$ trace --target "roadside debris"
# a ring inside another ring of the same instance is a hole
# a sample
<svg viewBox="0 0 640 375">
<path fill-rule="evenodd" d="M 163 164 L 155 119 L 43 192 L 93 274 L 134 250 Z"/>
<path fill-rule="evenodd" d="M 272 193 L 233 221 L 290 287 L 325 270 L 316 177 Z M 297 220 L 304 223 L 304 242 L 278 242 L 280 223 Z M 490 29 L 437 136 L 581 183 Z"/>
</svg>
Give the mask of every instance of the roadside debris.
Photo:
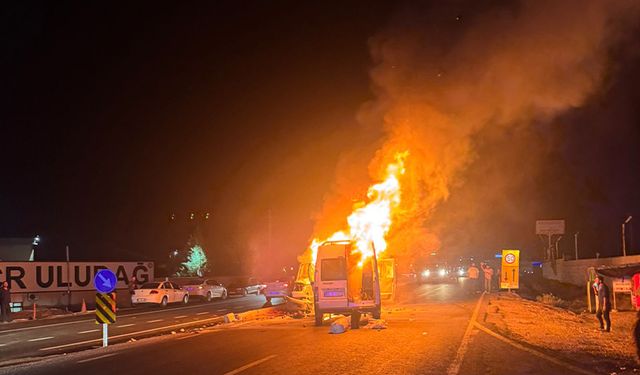
<svg viewBox="0 0 640 375">
<path fill-rule="evenodd" d="M 329 333 L 332 334 L 340 334 L 345 332 L 350 328 L 351 324 L 351 317 L 341 317 L 331 323 Z"/>
<path fill-rule="evenodd" d="M 370 319 L 366 325 L 361 328 L 365 329 L 369 329 L 378 330 L 387 329 L 387 324 L 384 320 L 380 319 Z"/>
<path fill-rule="evenodd" d="M 235 315 L 236 314 L 231 313 L 227 313 L 229 314 L 224 315 L 224 322 L 226 323 L 230 323 L 238 320 L 237 319 Z"/>
</svg>

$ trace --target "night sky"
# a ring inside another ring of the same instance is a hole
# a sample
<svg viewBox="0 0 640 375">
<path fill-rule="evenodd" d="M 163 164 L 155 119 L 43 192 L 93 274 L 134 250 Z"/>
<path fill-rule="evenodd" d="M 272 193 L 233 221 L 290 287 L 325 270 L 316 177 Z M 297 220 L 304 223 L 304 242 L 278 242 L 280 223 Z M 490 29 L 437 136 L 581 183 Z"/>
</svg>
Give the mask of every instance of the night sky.
<svg viewBox="0 0 640 375">
<path fill-rule="evenodd" d="M 42 236 L 38 259 L 61 259 L 68 243 L 73 260 L 165 260 L 172 249 L 183 249 L 194 230 L 202 237 L 216 273 L 252 272 L 261 258 L 254 253 L 267 251 L 271 226 L 270 265 L 295 265 L 295 257 L 305 248 L 326 194 L 333 189 L 337 171 L 355 145 L 375 144 L 382 131 L 363 125 L 357 114 L 362 105 L 376 97 L 368 74 L 373 65 L 369 41 L 407 8 L 407 4 L 320 2 L 316 3 L 232 1 L 228 2 L 198 2 L 169 6 L 154 2 L 119 3 L 95 2 L 18 2 L 3 6 L 0 18 L 1 128 L 0 237 Z M 429 222 L 438 229 L 443 242 L 454 254 L 489 253 L 503 247 L 520 247 L 535 255 L 541 244 L 534 234 L 534 219 L 566 218 L 569 232 L 561 244 L 563 251 L 573 254 L 573 232 L 580 231 L 581 253 L 611 255 L 620 251 L 620 224 L 628 214 L 640 214 L 639 174 L 640 104 L 639 31 L 636 23 L 629 36 L 606 52 L 611 58 L 602 86 L 579 107 L 560 113 L 552 123 L 495 133 L 487 129 L 475 135 L 476 153 L 462 183 L 453 187 L 450 199 L 438 208 Z M 536 154 L 536 167 L 500 187 L 500 199 L 476 200 L 478 190 L 492 190 L 492 174 L 511 173 L 531 157 Z M 470 8 L 463 2 L 455 2 L 442 17 L 471 19 L 487 9 Z M 477 215 L 460 214 L 479 203 L 492 207 Z M 514 210 L 535 205 L 513 224 Z M 437 29 L 440 34 L 454 33 L 454 21 Z M 419 11 L 436 13 L 436 6 L 425 3 Z M 637 239 L 630 239 L 631 253 L 640 253 Z M 532 141 L 521 148 L 520 136 Z"/>
</svg>

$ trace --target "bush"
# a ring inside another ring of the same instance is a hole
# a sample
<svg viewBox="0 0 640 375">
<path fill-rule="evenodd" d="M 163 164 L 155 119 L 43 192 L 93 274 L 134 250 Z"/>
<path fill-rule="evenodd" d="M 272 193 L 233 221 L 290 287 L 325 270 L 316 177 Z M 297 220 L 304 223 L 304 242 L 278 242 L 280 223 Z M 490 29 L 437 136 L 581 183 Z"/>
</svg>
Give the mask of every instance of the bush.
<svg viewBox="0 0 640 375">
<path fill-rule="evenodd" d="M 557 307 L 565 307 L 569 304 L 568 303 L 560 298 L 550 293 L 544 293 L 543 295 L 539 296 L 536 297 L 536 300 L 541 303 Z"/>
</svg>

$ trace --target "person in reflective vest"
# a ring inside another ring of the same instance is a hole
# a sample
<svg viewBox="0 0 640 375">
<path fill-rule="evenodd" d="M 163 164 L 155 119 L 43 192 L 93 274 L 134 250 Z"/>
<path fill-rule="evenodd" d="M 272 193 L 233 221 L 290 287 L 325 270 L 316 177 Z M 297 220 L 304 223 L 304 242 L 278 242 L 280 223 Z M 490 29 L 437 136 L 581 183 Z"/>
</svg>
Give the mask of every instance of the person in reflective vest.
<svg viewBox="0 0 640 375">
<path fill-rule="evenodd" d="M 472 263 L 468 270 L 468 274 L 470 283 L 470 288 L 471 292 L 478 293 L 480 288 L 479 285 L 479 270 L 476 266 L 475 263 Z"/>
</svg>

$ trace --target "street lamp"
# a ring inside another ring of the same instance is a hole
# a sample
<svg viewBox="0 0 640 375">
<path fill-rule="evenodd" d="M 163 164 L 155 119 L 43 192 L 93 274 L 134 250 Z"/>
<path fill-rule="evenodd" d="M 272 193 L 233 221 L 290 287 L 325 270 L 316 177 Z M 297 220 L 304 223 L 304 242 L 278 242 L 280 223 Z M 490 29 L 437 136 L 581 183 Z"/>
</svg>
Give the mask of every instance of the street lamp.
<svg viewBox="0 0 640 375">
<path fill-rule="evenodd" d="M 574 234 L 574 241 L 575 257 L 576 261 L 578 258 L 578 239 L 579 231 Z"/>
<path fill-rule="evenodd" d="M 629 215 L 622 224 L 622 244 L 623 256 L 626 256 L 626 247 L 625 228 L 626 224 L 627 224 L 632 220 L 632 216 L 630 215 Z"/>
</svg>

